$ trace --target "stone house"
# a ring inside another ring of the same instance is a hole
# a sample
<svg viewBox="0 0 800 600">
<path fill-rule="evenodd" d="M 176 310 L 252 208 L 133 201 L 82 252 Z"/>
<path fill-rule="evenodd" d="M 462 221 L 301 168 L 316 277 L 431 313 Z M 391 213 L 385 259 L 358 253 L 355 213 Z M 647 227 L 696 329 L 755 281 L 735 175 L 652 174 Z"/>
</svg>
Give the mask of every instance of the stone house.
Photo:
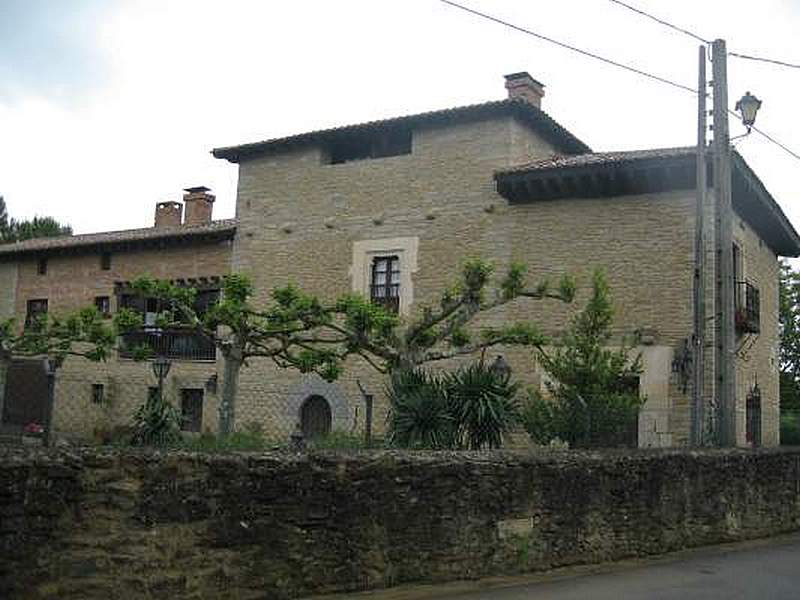
<svg viewBox="0 0 800 600">
<path fill-rule="evenodd" d="M 107 317 L 124 305 L 142 311 L 146 321 L 159 309 L 149 301 L 138 302 L 128 288 L 132 280 L 145 274 L 198 288 L 198 299 L 208 301 L 218 292 L 221 277 L 229 272 L 235 220 L 211 221 L 214 197 L 206 188 L 192 188 L 184 195 L 184 202 L 161 202 L 156 205 L 154 226 L 150 228 L 33 240 L 0 246 L 0 320 L 13 316 L 20 325 L 41 311 L 60 316 L 93 304 Z M 133 361 L 129 354 L 122 353 L 107 362 L 98 364 L 70 356 L 57 372 L 52 425 L 58 432 L 84 437 L 103 435 L 116 425 L 129 422 L 132 413 L 158 384 L 148 365 Z M 147 332 L 122 339 L 128 346 L 149 344 L 174 361 L 164 389 L 182 411 L 187 430 L 216 426 L 216 355 L 213 346 L 193 336 Z M 46 404 L 41 390 L 46 388 L 44 364 L 34 361 L 16 361 L 10 368 L 1 410 L 3 427 L 12 431 L 31 421 L 42 423 Z"/>
<path fill-rule="evenodd" d="M 146 255 L 166 266 L 168 253 L 191 247 L 191 266 L 150 272 L 164 278 L 212 277 L 231 271 L 249 274 L 262 301 L 277 286 L 292 282 L 327 299 L 351 290 L 388 304 L 406 318 L 432 300 L 455 278 L 465 257 L 480 256 L 493 262 L 500 272 L 514 260 L 527 263 L 531 280 L 571 273 L 579 282 L 579 295 L 572 307 L 521 299 L 486 317 L 490 321 L 533 319 L 547 332 L 556 335 L 586 298 L 593 269 L 606 270 L 616 308 L 615 337 L 638 335 L 645 368 L 638 385 L 647 400 L 639 421 L 637 442 L 643 446 L 679 446 L 688 442 L 690 402 L 685 348 L 692 337 L 695 209 L 693 148 L 681 148 L 620 152 L 595 152 L 541 110 L 544 87 L 524 72 L 505 77 L 508 99 L 314 132 L 215 150 L 213 155 L 240 165 L 235 221 L 183 225 L 124 233 L 133 237 L 170 234 L 184 245 L 129 245 L 130 269 L 106 280 L 106 290 L 147 270 Z M 800 255 L 800 238 L 773 198 L 741 157 L 735 154 L 733 176 L 734 227 L 737 299 L 737 443 L 778 443 L 777 311 L 778 257 Z M 274 435 L 286 436 L 298 421 L 307 432 L 362 429 L 365 417 L 358 382 L 377 396 L 375 427 L 381 429 L 385 421 L 384 380 L 362 362 L 354 359 L 336 383 L 282 369 L 267 361 L 253 362 L 241 371 L 236 426 L 257 423 Z M 0 280 L 8 281 L 0 310 L 23 317 L 29 301 L 44 297 L 31 270 L 54 240 L 0 250 Z M 200 426 L 215 429 L 216 400 L 211 383 L 222 365 L 182 359 L 167 383 L 177 401 L 183 389 L 206 389 Z M 92 368 L 112 381 L 127 377 L 141 387 L 125 406 L 140 402 L 149 383 L 123 359 Z M 528 350 L 502 348 L 516 375 L 532 386 L 543 384 Z M 82 413 L 92 400 L 85 365 L 74 365 L 75 383 L 58 382 Z M 104 245 L 69 241 L 92 236 L 75 236 L 59 243 L 85 248 L 81 261 L 97 261 Z M 57 397 L 56 426 L 71 430 L 76 424 Z M 60 254 L 57 260 L 78 264 L 78 255 Z M 187 217 L 193 194 L 208 194 L 196 189 L 187 195 Z M 96 281 L 84 266 L 86 285 Z M 714 269 L 708 269 L 707 288 L 711 289 Z M 714 257 L 710 239 L 706 241 L 707 257 Z M 712 380 L 704 395 L 714 397 Z"/>
</svg>

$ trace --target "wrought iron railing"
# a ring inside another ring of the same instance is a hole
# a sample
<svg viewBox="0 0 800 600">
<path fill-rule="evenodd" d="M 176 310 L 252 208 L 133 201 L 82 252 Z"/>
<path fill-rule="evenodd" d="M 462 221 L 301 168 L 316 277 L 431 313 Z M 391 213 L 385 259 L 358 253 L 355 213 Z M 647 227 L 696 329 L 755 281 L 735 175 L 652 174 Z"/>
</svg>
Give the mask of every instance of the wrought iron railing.
<svg viewBox="0 0 800 600">
<path fill-rule="evenodd" d="M 750 283 L 745 281 L 737 281 L 735 284 L 735 322 L 737 331 L 741 333 L 760 333 L 760 294 L 759 289 Z"/>
<path fill-rule="evenodd" d="M 124 334 L 121 339 L 120 355 L 125 358 L 133 358 L 137 348 L 147 348 L 152 355 L 179 360 L 212 361 L 216 359 L 216 348 L 213 342 L 207 338 L 192 331 L 181 331 L 145 330 Z"/>
</svg>

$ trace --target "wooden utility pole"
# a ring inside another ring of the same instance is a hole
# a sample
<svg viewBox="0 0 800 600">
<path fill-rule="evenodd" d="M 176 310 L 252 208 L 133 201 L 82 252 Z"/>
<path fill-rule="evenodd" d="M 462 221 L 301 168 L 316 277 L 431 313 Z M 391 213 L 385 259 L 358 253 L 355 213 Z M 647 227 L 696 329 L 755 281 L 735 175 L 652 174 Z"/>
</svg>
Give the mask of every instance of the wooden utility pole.
<svg viewBox="0 0 800 600">
<path fill-rule="evenodd" d="M 715 196 L 715 247 L 717 260 L 715 306 L 716 343 L 715 370 L 715 387 L 718 413 L 717 442 L 723 446 L 734 446 L 736 441 L 735 355 L 734 306 L 734 293 L 731 182 L 731 157 L 728 122 L 727 75 L 726 61 L 727 57 L 725 40 L 717 39 L 712 44 L 713 80 L 713 184 Z"/>
<path fill-rule="evenodd" d="M 706 130 L 707 126 L 706 111 L 707 80 L 706 73 L 706 48 L 701 44 L 699 52 L 698 109 L 697 151 L 696 162 L 695 264 L 694 293 L 694 325 L 693 388 L 690 437 L 692 446 L 701 446 L 705 444 L 704 434 L 705 412 L 704 396 L 705 382 L 705 337 L 706 320 L 705 297 L 705 219 L 706 177 Z"/>
</svg>

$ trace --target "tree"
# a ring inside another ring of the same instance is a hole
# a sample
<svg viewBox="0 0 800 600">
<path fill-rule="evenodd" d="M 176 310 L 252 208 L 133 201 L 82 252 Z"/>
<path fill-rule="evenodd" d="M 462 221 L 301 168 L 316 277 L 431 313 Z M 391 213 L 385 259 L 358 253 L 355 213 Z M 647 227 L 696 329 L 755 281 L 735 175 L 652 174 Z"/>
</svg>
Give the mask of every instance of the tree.
<svg viewBox="0 0 800 600">
<path fill-rule="evenodd" d="M 51 237 L 62 237 L 72 235 L 72 228 L 67 225 L 63 225 L 51 217 L 40 217 L 36 216 L 31 220 L 18 221 L 11 218 L 9 225 L 8 241 L 24 241 L 29 239 Z"/>
<path fill-rule="evenodd" d="M 61 224 L 51 217 L 35 217 L 31 220 L 16 220 L 8 215 L 4 199 L 0 195 L 0 243 L 8 243 L 22 241 L 35 238 L 50 237 L 59 237 L 73 235 L 71 226 Z"/>
<path fill-rule="evenodd" d="M 574 446 L 591 446 L 618 445 L 625 443 L 629 427 L 635 426 L 635 420 L 642 403 L 635 383 L 642 370 L 640 358 L 630 359 L 632 347 L 624 342 L 616 350 L 608 348 L 611 337 L 610 329 L 613 319 L 613 309 L 606 280 L 602 271 L 596 271 L 593 278 L 592 295 L 586 307 L 576 316 L 558 344 L 551 351 L 540 347 L 537 351 L 537 359 L 548 377 L 547 387 L 552 400 L 534 396 L 526 413 L 526 426 L 533 439 L 540 443 L 548 443 L 557 438 Z"/>
<path fill-rule="evenodd" d="M 779 296 L 780 352 L 779 356 L 780 372 L 780 406 L 782 411 L 800 411 L 800 272 L 793 270 L 788 263 L 782 262 L 780 267 Z"/>
<path fill-rule="evenodd" d="M 269 358 L 281 367 L 317 373 L 327 380 L 336 380 L 347 357 L 359 356 L 381 373 L 411 370 L 423 364 L 474 353 L 499 344 L 540 346 L 547 340 L 536 326 L 525 321 L 497 328 L 480 326 L 475 332 L 467 329 L 477 316 L 520 298 L 542 299 L 549 298 L 570 302 L 574 294 L 574 283 L 565 276 L 554 292 L 545 281 L 531 289 L 526 287 L 524 266 L 514 263 L 489 299 L 487 290 L 493 270 L 492 266 L 477 259 L 465 262 L 459 282 L 444 293 L 436 307 L 423 307 L 421 316 L 407 324 L 395 315 L 356 294 L 344 294 L 329 305 L 291 284 L 274 290 L 269 305 L 263 308 L 255 307 L 252 302 L 254 291 L 248 277 L 238 274 L 226 276 L 223 280 L 221 299 L 201 316 L 194 307 L 194 290 L 144 278 L 133 283 L 133 288 L 144 296 L 159 298 L 168 309 L 158 318 L 160 326 L 191 330 L 213 342 L 220 351 L 224 362 L 224 377 L 220 407 L 220 432 L 225 434 L 232 432 L 240 369 L 252 358 Z"/>
<path fill-rule="evenodd" d="M 9 217 L 3 196 L 0 196 L 0 244 L 4 241 L 8 235 L 9 222 L 8 221 Z"/>
</svg>

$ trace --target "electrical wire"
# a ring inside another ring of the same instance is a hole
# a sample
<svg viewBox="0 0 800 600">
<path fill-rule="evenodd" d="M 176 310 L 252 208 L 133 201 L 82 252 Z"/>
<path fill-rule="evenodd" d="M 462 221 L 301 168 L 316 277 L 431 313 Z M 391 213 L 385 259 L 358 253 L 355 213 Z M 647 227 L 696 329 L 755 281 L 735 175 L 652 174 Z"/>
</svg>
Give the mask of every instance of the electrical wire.
<svg viewBox="0 0 800 600">
<path fill-rule="evenodd" d="M 451 0 L 438 0 L 443 3 L 488 20 L 572 51 L 640 75 L 697 95 L 698 90 L 670 80 L 665 78 L 604 57 L 543 35 L 493 16 L 465 6 Z M 796 159 L 800 161 L 800 154 L 796 153 L 767 133 L 753 126 L 752 129 L 769 141 L 782 149 Z M 674 27 L 686 34 L 705 42 L 707 41 L 687 31 Z M 609 0 L 627 7 L 631 7 L 617 0 Z M 739 115 L 728 108 L 728 112 L 739 118 Z"/>
<path fill-rule="evenodd" d="M 657 17 L 645 11 L 620 0 L 608 0 L 614 3 L 667 27 L 691 37 L 706 44 L 711 44 L 711 41 L 704 38 L 696 34 L 689 30 L 679 27 L 674 24 Z M 756 56 L 729 51 L 727 55 L 742 59 L 763 62 L 786 67 L 800 69 L 800 64 L 792 63 L 774 59 Z"/>
<path fill-rule="evenodd" d="M 800 64 L 795 64 L 773 59 L 766 58 L 754 56 L 732 52 L 728 52 L 728 55 L 743 59 L 764 62 L 781 66 L 792 68 L 800 69 Z"/>
<path fill-rule="evenodd" d="M 608 0 L 614 3 L 622 6 L 628 9 L 654 21 L 691 37 L 706 44 L 710 44 L 712 42 L 688 30 L 684 29 L 637 8 L 619 0 Z"/>
<path fill-rule="evenodd" d="M 487 14 L 449 0 L 438 0 L 441 2 L 475 15 L 553 44 L 580 54 L 629 71 L 637 74 L 695 94 L 698 92 L 695 89 L 659 76 L 613 60 L 554 39 Z"/>
</svg>

